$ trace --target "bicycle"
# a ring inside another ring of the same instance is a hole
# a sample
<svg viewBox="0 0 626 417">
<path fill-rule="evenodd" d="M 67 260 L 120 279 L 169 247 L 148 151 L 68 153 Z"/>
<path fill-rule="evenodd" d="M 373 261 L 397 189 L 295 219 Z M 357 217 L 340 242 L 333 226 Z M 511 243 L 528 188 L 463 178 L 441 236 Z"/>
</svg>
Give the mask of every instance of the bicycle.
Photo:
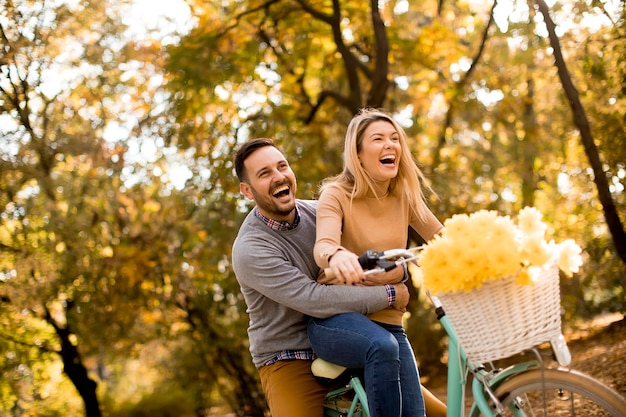
<svg viewBox="0 0 626 417">
<path fill-rule="evenodd" d="M 470 417 L 483 416 L 487 417 L 506 416 L 601 416 L 626 417 L 626 400 L 616 391 L 590 376 L 569 368 L 571 356 L 562 335 L 550 340 L 552 354 L 559 366 L 554 368 L 546 363 L 536 346 L 523 350 L 532 352 L 536 358 L 516 362 L 503 369 L 493 364 L 495 360 L 484 363 L 471 360 L 461 343 L 457 331 L 445 311 L 441 299 L 428 295 L 434 306 L 437 318 L 448 336 L 447 407 L 447 417 L 463 417 L 467 409 Z M 369 417 L 369 413 L 366 392 L 358 373 L 348 374 L 348 379 L 344 386 L 331 391 L 326 395 L 324 417 Z M 358 259 L 368 274 L 389 270 L 401 264 L 416 261 L 421 247 L 406 249 L 398 249 L 382 252 L 368 251 Z M 316 358 L 311 368 L 315 375 L 326 380 L 333 380 L 351 371 L 345 368 Z M 465 404 L 465 394 L 470 375 L 473 401 L 468 408 Z M 560 317 L 558 324 L 560 333 Z"/>
</svg>

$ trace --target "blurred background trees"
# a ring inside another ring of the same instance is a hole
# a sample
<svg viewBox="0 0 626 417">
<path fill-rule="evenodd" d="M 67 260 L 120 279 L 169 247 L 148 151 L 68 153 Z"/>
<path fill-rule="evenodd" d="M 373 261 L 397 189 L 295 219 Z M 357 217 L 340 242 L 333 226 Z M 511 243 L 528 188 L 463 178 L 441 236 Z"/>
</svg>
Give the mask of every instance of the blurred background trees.
<svg viewBox="0 0 626 417">
<path fill-rule="evenodd" d="M 550 44 L 545 13 L 533 1 L 455 2 L 269 0 L 229 2 L 169 2 L 162 15 L 149 14 L 156 5 L 137 10 L 138 1 L 53 1 L 0 0 L 0 349 L 0 416 L 67 416 L 214 415 L 263 416 L 265 406 L 247 348 L 245 307 L 229 263 L 231 244 L 250 204 L 239 195 L 231 161 L 236 145 L 255 136 L 272 137 L 283 147 L 298 177 L 300 198 L 314 198 L 319 181 L 340 171 L 343 137 L 349 117 L 362 106 L 384 107 L 395 113 L 411 137 L 413 152 L 437 194 L 430 203 L 442 221 L 453 214 L 486 208 L 512 214 L 528 204 L 541 209 L 555 239 L 574 238 L 585 250 L 585 266 L 579 275 L 562 283 L 566 324 L 605 312 L 624 312 L 626 272 L 621 236 L 624 231 L 626 159 L 626 56 L 624 4 L 618 1 L 565 1 L 549 5 L 559 45 Z M 444 342 L 427 303 L 415 296 L 407 325 L 425 376 L 441 373 L 440 355 Z M 555 50 L 559 48 L 587 119 L 574 112 L 555 65 Z M 602 170 L 594 169 L 581 137 L 581 125 L 587 122 Z M 618 228 L 607 226 L 606 196 L 614 206 Z M 599 173 L 606 178 L 605 190 L 596 179 Z"/>
</svg>

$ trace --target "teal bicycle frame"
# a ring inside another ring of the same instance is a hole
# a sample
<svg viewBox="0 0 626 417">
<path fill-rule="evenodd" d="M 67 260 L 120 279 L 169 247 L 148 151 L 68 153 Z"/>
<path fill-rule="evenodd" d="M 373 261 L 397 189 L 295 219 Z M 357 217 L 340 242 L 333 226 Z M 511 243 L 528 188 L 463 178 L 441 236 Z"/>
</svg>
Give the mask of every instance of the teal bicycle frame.
<svg viewBox="0 0 626 417">
<path fill-rule="evenodd" d="M 358 377 L 352 376 L 346 386 L 333 390 L 326 395 L 324 414 L 325 417 L 369 417 L 369 409 L 366 394 L 363 385 Z M 350 401 L 349 406 L 340 404 L 345 395 L 354 390 L 354 398 Z"/>
</svg>

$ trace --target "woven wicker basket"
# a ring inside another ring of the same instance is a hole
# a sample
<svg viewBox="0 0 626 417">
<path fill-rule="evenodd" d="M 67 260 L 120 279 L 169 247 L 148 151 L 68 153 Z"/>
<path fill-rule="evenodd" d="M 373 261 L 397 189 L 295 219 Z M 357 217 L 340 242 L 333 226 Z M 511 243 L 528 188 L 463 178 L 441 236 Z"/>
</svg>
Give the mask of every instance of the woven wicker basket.
<svg viewBox="0 0 626 417">
<path fill-rule="evenodd" d="M 554 260 L 542 271 L 539 279 L 532 285 L 515 284 L 515 276 L 486 283 L 478 289 L 467 292 L 451 292 L 437 294 L 447 315 L 454 326 L 462 345 L 470 360 L 475 364 L 483 363 L 511 356 L 541 344 L 561 335 L 560 295 L 558 266 Z"/>
</svg>

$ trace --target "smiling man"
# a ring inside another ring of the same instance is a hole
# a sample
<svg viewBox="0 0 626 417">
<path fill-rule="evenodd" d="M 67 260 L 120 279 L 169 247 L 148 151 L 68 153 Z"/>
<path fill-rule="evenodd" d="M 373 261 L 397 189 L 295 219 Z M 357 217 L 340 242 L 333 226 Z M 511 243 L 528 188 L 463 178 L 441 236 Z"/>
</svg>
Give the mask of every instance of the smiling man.
<svg viewBox="0 0 626 417">
<path fill-rule="evenodd" d="M 328 388 L 319 383 L 312 374 L 310 368 L 314 356 L 307 334 L 308 316 L 324 318 L 346 312 L 368 314 L 391 306 L 404 311 L 409 298 L 407 287 L 402 284 L 379 286 L 330 286 L 317 283 L 319 269 L 313 257 L 313 247 L 315 242 L 316 202 L 296 199 L 296 178 L 283 154 L 270 139 L 252 139 L 242 145 L 235 156 L 235 169 L 240 182 L 240 190 L 245 197 L 254 201 L 256 205 L 243 222 L 232 249 L 233 268 L 245 299 L 250 320 L 248 331 L 253 362 L 259 371 L 264 392 L 272 417 L 320 417 L 323 413 L 323 398 Z M 401 267 L 387 273 L 402 275 Z"/>
</svg>

